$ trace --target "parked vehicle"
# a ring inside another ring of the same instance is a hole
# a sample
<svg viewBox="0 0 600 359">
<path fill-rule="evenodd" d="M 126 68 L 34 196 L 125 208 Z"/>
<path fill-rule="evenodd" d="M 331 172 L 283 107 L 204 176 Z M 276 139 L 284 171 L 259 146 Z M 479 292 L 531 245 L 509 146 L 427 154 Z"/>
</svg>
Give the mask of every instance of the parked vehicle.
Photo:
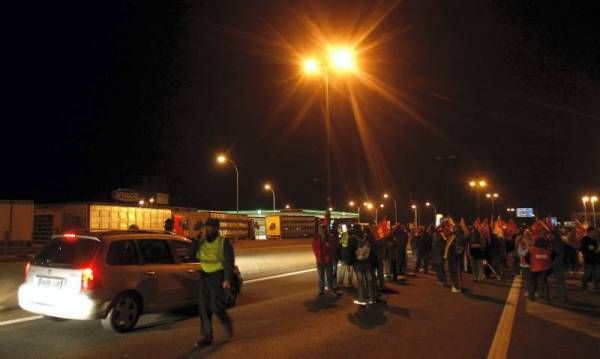
<svg viewBox="0 0 600 359">
<path fill-rule="evenodd" d="M 166 311 L 197 304 L 199 267 L 198 261 L 191 252 L 192 242 L 184 237 L 165 232 L 143 231 L 110 231 L 106 232 L 79 232 L 53 236 L 50 242 L 33 259 L 27 266 L 25 282 L 20 286 L 18 294 L 20 306 L 27 311 L 53 318 L 84 320 L 91 319 L 100 319 L 103 327 L 118 332 L 125 332 L 134 328 L 140 316 L 145 313 Z M 236 277 L 228 305 L 234 305 L 241 291 L 242 281 L 241 275 L 236 267 Z"/>
</svg>

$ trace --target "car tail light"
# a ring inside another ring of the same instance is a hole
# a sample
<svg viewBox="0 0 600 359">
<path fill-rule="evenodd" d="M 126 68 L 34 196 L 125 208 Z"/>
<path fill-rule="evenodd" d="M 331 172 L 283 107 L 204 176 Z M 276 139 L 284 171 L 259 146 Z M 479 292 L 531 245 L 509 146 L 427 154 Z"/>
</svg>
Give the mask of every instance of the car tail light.
<svg viewBox="0 0 600 359">
<path fill-rule="evenodd" d="M 74 233 L 65 233 L 64 235 L 63 233 L 63 238 L 68 241 L 73 241 L 77 239 L 77 235 Z"/>
<path fill-rule="evenodd" d="M 32 263 L 28 262 L 25 267 L 25 271 L 24 276 L 25 274 L 25 280 L 27 280 L 27 278 L 30 268 L 31 264 Z"/>
<path fill-rule="evenodd" d="M 83 269 L 81 277 L 81 290 L 83 291 L 87 291 L 93 289 L 94 285 L 94 273 L 93 269 L 88 267 L 88 268 Z"/>
</svg>

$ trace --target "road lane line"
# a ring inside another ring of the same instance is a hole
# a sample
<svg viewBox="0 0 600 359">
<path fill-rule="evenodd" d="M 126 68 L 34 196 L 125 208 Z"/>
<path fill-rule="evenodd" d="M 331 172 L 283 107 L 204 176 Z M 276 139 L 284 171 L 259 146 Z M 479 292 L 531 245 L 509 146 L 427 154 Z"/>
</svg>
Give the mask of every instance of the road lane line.
<svg viewBox="0 0 600 359">
<path fill-rule="evenodd" d="M 507 297 L 503 311 L 497 326 L 496 330 L 487 358 L 490 359 L 503 359 L 507 358 L 516 310 L 518 302 L 521 285 L 521 280 L 520 276 L 516 276 L 513 281 L 511 288 Z"/>
<path fill-rule="evenodd" d="M 316 269 L 311 269 L 292 272 L 276 275 L 258 278 L 244 281 L 244 284 L 248 284 L 253 283 L 270 280 L 280 278 L 316 271 Z M 31 316 L 10 320 L 4 321 L 0 321 L 0 326 L 5 326 L 29 321 L 38 320 L 43 318 L 43 316 Z"/>
<path fill-rule="evenodd" d="M 248 280 L 244 280 L 244 284 L 252 283 L 270 280 L 280 278 L 296 275 L 302 274 L 315 271 L 317 270 L 314 267 L 313 269 L 309 269 L 300 271 L 292 272 L 276 275 L 264 277 Z"/>
<path fill-rule="evenodd" d="M 42 316 L 30 316 L 28 317 L 24 317 L 22 318 L 5 321 L 0 322 L 0 326 L 4 326 L 14 324 L 41 319 L 44 317 Z"/>
</svg>

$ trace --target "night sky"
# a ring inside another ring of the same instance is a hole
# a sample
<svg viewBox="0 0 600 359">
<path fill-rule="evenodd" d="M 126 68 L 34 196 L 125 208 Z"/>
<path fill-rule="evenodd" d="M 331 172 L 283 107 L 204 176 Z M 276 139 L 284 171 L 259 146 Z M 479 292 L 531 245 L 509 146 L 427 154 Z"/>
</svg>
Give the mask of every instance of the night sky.
<svg viewBox="0 0 600 359">
<path fill-rule="evenodd" d="M 535 207 L 539 215 L 554 214 L 565 216 L 579 208 L 582 194 L 600 191 L 600 29 L 593 6 L 571 1 L 448 1 L 414 0 L 401 2 L 351 1 L 141 1 L 28 3 L 5 9 L 5 81 L 0 198 L 34 200 L 38 202 L 109 200 L 111 190 L 122 187 L 170 193 L 173 204 L 215 209 L 235 209 L 234 170 L 216 165 L 215 154 L 224 150 L 239 165 L 242 209 L 270 208 L 271 198 L 261 187 L 267 180 L 275 185 L 279 206 L 289 203 L 296 207 L 322 208 L 324 204 L 325 142 L 321 82 L 298 77 L 298 57 L 291 49 L 301 53 L 316 51 L 314 34 L 307 19 L 329 38 L 350 40 L 382 13 L 390 12 L 359 46 L 375 45 L 361 56 L 361 65 L 393 94 L 391 100 L 354 79 L 342 80 L 331 90 L 334 208 L 346 208 L 347 200 L 379 200 L 384 190 L 397 196 L 403 220 L 408 219 L 411 202 L 434 201 L 439 210 L 458 216 L 473 214 L 474 195 L 466 185 L 470 178 L 484 177 L 501 196 L 497 207 Z M 360 120 L 353 114 L 348 87 L 359 100 Z"/>
</svg>

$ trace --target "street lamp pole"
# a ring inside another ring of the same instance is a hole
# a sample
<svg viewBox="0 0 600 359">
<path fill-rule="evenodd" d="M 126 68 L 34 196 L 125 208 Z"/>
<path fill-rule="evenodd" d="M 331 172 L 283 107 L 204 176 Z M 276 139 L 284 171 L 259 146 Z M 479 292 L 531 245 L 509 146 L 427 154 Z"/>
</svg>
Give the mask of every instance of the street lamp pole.
<svg viewBox="0 0 600 359">
<path fill-rule="evenodd" d="M 276 197 L 274 189 L 270 184 L 265 184 L 264 186 L 265 190 L 270 190 L 272 194 L 273 208 L 274 213 L 276 210 Z"/>
<path fill-rule="evenodd" d="M 434 225 L 435 225 L 437 217 L 437 209 L 434 203 L 430 202 L 426 202 L 426 206 L 429 207 L 430 205 L 433 209 L 434 211 L 433 215 L 434 213 L 434 222 L 433 220 Z"/>
<path fill-rule="evenodd" d="M 222 164 L 223 163 L 227 162 L 231 164 L 234 168 L 236 173 L 236 217 L 240 216 L 239 215 L 239 172 L 237 164 L 232 160 L 228 158 L 224 155 L 219 155 L 217 158 L 217 162 Z"/>
<path fill-rule="evenodd" d="M 586 223 L 588 222 L 587 207 L 587 202 L 590 200 L 588 196 L 583 196 L 582 199 L 584 210 L 584 223 Z"/>
<path fill-rule="evenodd" d="M 593 220 L 593 224 L 596 229 L 596 219 L 595 204 L 598 200 L 597 196 L 592 196 L 590 200 L 592 206 Z"/>
<path fill-rule="evenodd" d="M 394 204 L 394 212 L 395 218 L 394 216 L 395 222 L 396 225 L 398 222 L 398 221 L 397 202 L 395 198 L 395 197 L 390 196 L 386 193 L 385 195 L 384 193 L 384 198 L 391 198 L 393 200 Z"/>
<path fill-rule="evenodd" d="M 411 207 L 414 211 L 414 220 L 415 228 L 419 227 L 418 226 L 418 214 L 417 207 L 416 205 L 412 205 Z"/>
</svg>

